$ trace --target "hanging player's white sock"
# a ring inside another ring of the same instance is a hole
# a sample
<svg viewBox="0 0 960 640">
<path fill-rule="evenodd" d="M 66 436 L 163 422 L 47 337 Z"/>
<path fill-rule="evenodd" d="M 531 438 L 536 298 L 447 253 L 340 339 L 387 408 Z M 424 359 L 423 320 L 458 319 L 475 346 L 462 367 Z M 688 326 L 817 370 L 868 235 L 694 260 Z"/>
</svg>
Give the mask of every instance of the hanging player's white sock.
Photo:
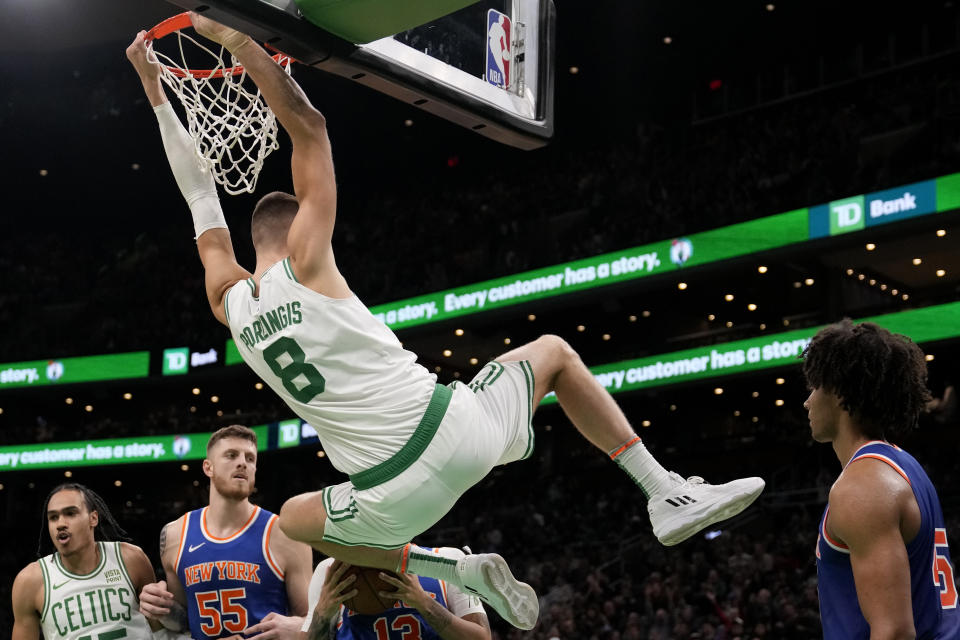
<svg viewBox="0 0 960 640">
<path fill-rule="evenodd" d="M 445 547 L 434 549 L 420 547 L 409 542 L 402 550 L 400 561 L 396 570 L 397 573 L 407 573 L 439 579 L 459 585 L 459 580 L 456 573 L 456 568 L 458 560 L 464 557 L 465 553 L 460 549 Z"/>
<path fill-rule="evenodd" d="M 667 470 L 663 468 L 646 448 L 639 437 L 636 436 L 608 453 L 611 459 L 626 472 L 639 487 L 648 499 L 651 495 L 665 492 L 675 484 Z"/>
</svg>

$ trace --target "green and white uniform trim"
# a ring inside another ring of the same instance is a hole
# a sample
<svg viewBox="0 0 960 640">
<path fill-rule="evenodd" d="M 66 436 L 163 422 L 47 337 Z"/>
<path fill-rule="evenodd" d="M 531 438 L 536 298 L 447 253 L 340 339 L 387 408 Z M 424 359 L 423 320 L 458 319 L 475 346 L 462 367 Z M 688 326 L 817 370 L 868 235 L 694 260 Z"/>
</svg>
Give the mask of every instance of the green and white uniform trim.
<svg viewBox="0 0 960 640">
<path fill-rule="evenodd" d="M 123 561 L 121 542 L 97 542 L 101 562 L 93 571 L 85 575 L 74 574 L 64 567 L 57 552 L 39 560 L 44 586 L 44 603 L 41 615 L 41 629 L 45 640 L 59 639 L 78 640 L 85 638 L 127 638 L 137 640 L 151 640 L 152 635 L 149 625 L 139 610 L 138 595 Z"/>
<path fill-rule="evenodd" d="M 435 392 L 436 376 L 417 363 L 415 354 L 405 350 L 391 330 L 368 310 L 356 296 L 331 299 L 299 283 L 289 257 L 265 269 L 258 286 L 252 278 L 235 284 L 224 298 L 225 312 L 233 338 L 244 361 L 279 395 L 298 416 L 315 428 L 333 467 L 351 476 L 371 469 L 395 456 L 413 438 Z"/>
<path fill-rule="evenodd" d="M 530 363 L 524 362 L 492 362 L 485 366 L 468 385 L 453 383 L 448 387 L 437 386 L 431 404 L 446 405 L 439 424 L 434 430 L 428 410 L 412 442 L 424 441 L 424 447 L 413 446 L 367 476 L 350 476 L 352 481 L 324 488 L 322 496 L 327 515 L 323 541 L 350 546 L 360 545 L 389 549 L 398 549 L 442 518 L 464 492 L 487 475 L 494 466 L 529 457 L 533 448 L 532 416 L 534 380 Z"/>
</svg>

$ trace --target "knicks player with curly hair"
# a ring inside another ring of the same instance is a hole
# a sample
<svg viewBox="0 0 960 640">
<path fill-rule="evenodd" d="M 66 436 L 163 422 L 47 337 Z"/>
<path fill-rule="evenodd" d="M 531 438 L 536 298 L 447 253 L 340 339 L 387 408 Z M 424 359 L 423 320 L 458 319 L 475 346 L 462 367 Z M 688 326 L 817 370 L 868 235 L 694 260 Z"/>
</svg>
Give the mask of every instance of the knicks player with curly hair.
<svg viewBox="0 0 960 640">
<path fill-rule="evenodd" d="M 929 399 L 924 353 L 908 338 L 869 322 L 854 324 L 848 319 L 818 331 L 804 352 L 803 370 L 810 392 L 805 404 L 814 441 L 831 444 L 844 470 L 832 486 L 820 525 L 816 551 L 821 617 L 825 640 L 932 639 L 960 639 L 960 615 L 957 610 L 958 595 L 941 507 L 936 490 L 919 462 L 894 443 L 898 436 L 916 427 L 921 410 Z"/>
</svg>

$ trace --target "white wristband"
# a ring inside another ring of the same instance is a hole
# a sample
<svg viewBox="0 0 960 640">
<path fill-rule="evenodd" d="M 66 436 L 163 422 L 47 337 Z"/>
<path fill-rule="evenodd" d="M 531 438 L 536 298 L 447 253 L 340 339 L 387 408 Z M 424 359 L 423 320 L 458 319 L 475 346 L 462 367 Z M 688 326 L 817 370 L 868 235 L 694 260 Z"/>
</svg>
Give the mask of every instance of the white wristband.
<svg viewBox="0 0 960 640">
<path fill-rule="evenodd" d="M 198 162 L 192 138 L 183 126 L 169 101 L 153 108 L 157 117 L 166 155 L 177 184 L 190 209 L 194 220 L 195 238 L 199 238 L 205 231 L 216 228 L 228 228 L 221 208 L 212 174 L 201 167 Z"/>
</svg>

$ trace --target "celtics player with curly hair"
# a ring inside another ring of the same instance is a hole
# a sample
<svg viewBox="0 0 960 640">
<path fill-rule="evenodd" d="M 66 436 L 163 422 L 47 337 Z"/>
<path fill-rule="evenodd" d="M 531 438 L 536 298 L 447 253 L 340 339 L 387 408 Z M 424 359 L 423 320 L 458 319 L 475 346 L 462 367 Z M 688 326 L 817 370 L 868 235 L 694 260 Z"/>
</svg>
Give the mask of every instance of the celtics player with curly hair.
<svg viewBox="0 0 960 640">
<path fill-rule="evenodd" d="M 149 623 L 139 610 L 138 594 L 143 587 L 155 580 L 152 565 L 141 548 L 129 543 L 124 530 L 119 526 L 100 496 L 80 483 L 65 483 L 54 488 L 44 502 L 38 555 L 40 559 L 27 565 L 15 578 L 12 594 L 14 617 L 13 640 L 36 640 L 42 636 L 47 639 L 94 640 L 120 639 L 145 640 L 153 638 L 152 627 L 161 630 L 159 623 Z"/>
</svg>

